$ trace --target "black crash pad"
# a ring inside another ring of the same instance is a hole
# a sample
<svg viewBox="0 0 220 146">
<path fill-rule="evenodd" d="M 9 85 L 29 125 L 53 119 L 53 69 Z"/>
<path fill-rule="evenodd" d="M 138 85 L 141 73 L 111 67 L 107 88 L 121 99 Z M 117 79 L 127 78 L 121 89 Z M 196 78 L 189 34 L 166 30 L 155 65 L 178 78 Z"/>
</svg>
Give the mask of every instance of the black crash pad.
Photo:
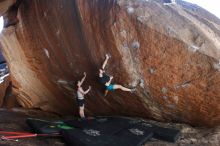
<svg viewBox="0 0 220 146">
<path fill-rule="evenodd" d="M 151 127 L 144 126 L 137 124 L 136 126 L 136 124 L 132 126 L 131 127 L 122 129 L 121 131 L 114 135 L 115 136 L 119 138 L 123 141 L 125 141 L 127 142 L 123 145 L 130 146 L 141 146 L 147 142 L 153 135 L 153 132 Z"/>
<path fill-rule="evenodd" d="M 142 127 L 142 129 L 146 128 L 148 131 L 149 132 L 153 133 L 153 137 L 160 140 L 171 142 L 176 142 L 180 135 L 180 130 L 173 129 L 160 127 L 154 124 L 151 124 L 145 121 L 132 118 L 116 117 L 97 117 L 97 118 L 86 120 L 79 119 L 69 120 L 65 121 L 65 123 L 73 127 L 75 127 L 81 129 L 93 129 L 98 131 L 102 133 L 102 134 L 115 135 L 121 131 L 122 131 L 129 128 Z"/>
<path fill-rule="evenodd" d="M 90 119 L 83 119 L 68 120 L 64 121 L 66 124 L 76 128 L 83 129 L 88 129 L 90 128 L 95 129 L 103 133 L 104 134 L 112 135 L 120 131 L 121 129 L 129 127 L 133 124 L 133 120 L 128 119 L 130 118 L 114 117 L 96 117 L 98 118 Z"/>
<path fill-rule="evenodd" d="M 79 129 L 75 129 L 71 130 L 63 130 L 61 133 L 64 140 L 67 145 L 68 146 L 115 146 L 117 145 L 113 143 L 116 142 L 115 139 L 112 139 L 111 136 L 105 135 L 101 135 L 99 132 L 99 131 L 92 129 L 83 129 L 85 130 Z"/>
<path fill-rule="evenodd" d="M 173 142 L 173 143 L 177 141 L 181 133 L 180 130 L 176 129 L 168 128 L 161 127 L 154 124 L 149 123 L 144 121 L 137 123 L 135 126 L 141 125 L 139 126 L 145 126 L 145 127 L 150 129 L 153 133 L 153 138 L 169 142 Z"/>
<path fill-rule="evenodd" d="M 140 146 L 146 142 L 152 137 L 157 139 L 166 141 L 171 142 L 175 142 L 178 138 L 180 134 L 179 130 L 167 128 L 160 127 L 156 125 L 148 123 L 146 121 L 133 118 L 117 117 L 97 117 L 92 119 L 78 119 L 58 121 L 54 121 L 54 122 L 37 119 L 27 119 L 28 125 L 37 133 L 47 134 L 54 133 L 62 132 L 63 137 L 66 143 L 71 146 L 130 146 Z"/>
<path fill-rule="evenodd" d="M 121 131 L 117 134 L 113 135 L 104 134 L 101 132 L 95 129 L 82 129 L 64 130 L 62 131 L 62 135 L 64 140 L 68 146 L 141 146 L 148 140 L 152 137 L 153 133 L 150 131 L 138 129 L 134 129 L 130 128 L 132 129 L 126 129 Z"/>
<path fill-rule="evenodd" d="M 35 133 L 44 134 L 58 133 L 63 129 L 74 129 L 63 122 L 61 121 L 57 121 L 53 122 L 39 119 L 28 118 L 26 121 L 26 122 L 31 128 Z"/>
<path fill-rule="evenodd" d="M 97 117 L 99 118 L 88 120 L 72 120 L 66 121 L 66 124 L 70 125 L 74 127 L 78 127 L 78 128 L 71 130 L 63 130 L 62 133 L 64 140 L 68 145 L 73 146 L 128 146 L 141 146 L 151 138 L 153 134 L 152 127 L 153 126 L 138 124 L 140 121 L 135 119 L 116 117 Z"/>
<path fill-rule="evenodd" d="M 160 140 L 171 142 L 176 142 L 178 139 L 181 133 L 180 134 L 180 130 L 168 128 L 158 127 L 160 126 L 154 126 L 154 133 L 153 137 Z"/>
</svg>

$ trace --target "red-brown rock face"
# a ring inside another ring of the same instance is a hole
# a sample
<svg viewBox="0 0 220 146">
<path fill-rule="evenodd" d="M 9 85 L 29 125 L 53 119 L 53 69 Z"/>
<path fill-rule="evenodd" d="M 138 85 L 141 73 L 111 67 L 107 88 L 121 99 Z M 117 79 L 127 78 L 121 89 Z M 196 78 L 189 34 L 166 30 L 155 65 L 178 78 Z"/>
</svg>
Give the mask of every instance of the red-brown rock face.
<svg viewBox="0 0 220 146">
<path fill-rule="evenodd" d="M 9 8 L 11 6 L 17 1 L 15 0 L 0 0 L 0 15 L 3 15 Z"/>
<path fill-rule="evenodd" d="M 123 115 L 147 117 L 163 121 L 177 121 L 189 123 L 194 125 L 215 126 L 220 124 L 220 54 L 220 21 L 204 10 L 195 7 L 191 9 L 185 6 L 175 5 L 164 6 L 160 1 L 131 0 L 43 0 L 39 1 L 33 0 L 22 0 L 18 8 L 17 18 L 19 22 L 15 25 L 7 25 L 0 37 L 4 53 L 9 64 L 14 91 L 17 95 L 18 102 L 25 108 L 40 108 L 44 110 L 67 114 L 77 111 L 75 100 L 76 87 L 72 84 L 64 84 L 59 81 L 74 82 L 81 78 L 84 71 L 88 76 L 83 87 L 92 86 L 92 90 L 86 98 L 86 113 L 98 115 Z M 112 54 L 106 71 L 114 77 L 114 82 L 127 86 L 131 86 L 141 82 L 134 94 L 120 91 L 110 92 L 107 97 L 103 97 L 103 89 L 97 80 L 98 70 L 102 63 L 106 53 Z M 198 12 L 202 12 L 207 15 L 200 16 Z"/>
</svg>

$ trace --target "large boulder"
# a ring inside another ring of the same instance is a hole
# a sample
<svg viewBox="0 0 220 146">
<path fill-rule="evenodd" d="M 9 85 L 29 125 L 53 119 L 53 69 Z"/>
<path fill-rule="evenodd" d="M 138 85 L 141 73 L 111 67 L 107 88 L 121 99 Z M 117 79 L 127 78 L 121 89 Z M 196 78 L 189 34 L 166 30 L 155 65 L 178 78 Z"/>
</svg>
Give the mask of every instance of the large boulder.
<svg viewBox="0 0 220 146">
<path fill-rule="evenodd" d="M 43 110 L 66 114 L 76 113 L 75 95 L 76 89 L 74 82 L 81 78 L 83 72 L 87 72 L 88 76 L 83 87 L 93 86 L 86 99 L 86 113 L 98 115 L 124 115 L 145 117 L 163 121 L 176 121 L 189 123 L 193 125 L 210 126 L 220 125 L 220 62 L 220 20 L 206 11 L 197 6 L 179 1 L 175 4 L 165 6 L 161 0 L 52 0 L 45 0 L 39 1 L 31 0 L 24 0 L 17 6 L 16 23 L 9 23 L 3 31 L 0 40 L 3 47 L 3 51 L 9 64 L 14 92 L 17 96 L 18 101 L 24 108 L 39 108 Z M 138 84 L 137 91 L 133 94 L 126 92 L 118 91 L 110 92 L 107 97 L 103 96 L 103 89 L 97 80 L 98 71 L 104 59 L 106 52 L 112 56 L 107 67 L 107 72 L 114 76 L 114 82 L 129 87 Z"/>
<path fill-rule="evenodd" d="M 14 3 L 15 5 L 16 0 L 0 0 L 0 16 L 2 16 Z"/>
</svg>

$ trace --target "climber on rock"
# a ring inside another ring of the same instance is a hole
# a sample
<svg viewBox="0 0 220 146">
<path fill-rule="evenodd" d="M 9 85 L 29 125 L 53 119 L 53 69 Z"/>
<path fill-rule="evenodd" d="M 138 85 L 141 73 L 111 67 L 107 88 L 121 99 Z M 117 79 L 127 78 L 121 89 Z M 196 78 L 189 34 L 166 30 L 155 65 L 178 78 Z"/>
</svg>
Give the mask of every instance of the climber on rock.
<svg viewBox="0 0 220 146">
<path fill-rule="evenodd" d="M 109 55 L 106 54 L 106 57 L 101 69 L 99 69 L 99 74 L 100 82 L 105 85 L 106 89 L 105 87 L 105 96 L 107 95 L 108 91 L 112 91 L 116 89 L 121 89 L 119 90 L 131 92 L 135 91 L 135 89 L 130 89 L 118 84 L 113 84 L 111 83 L 113 78 L 113 76 L 110 76 L 105 73 L 105 68 L 109 59 Z"/>
<path fill-rule="evenodd" d="M 77 101 L 79 109 L 79 114 L 81 118 L 85 118 L 84 109 L 85 102 L 84 95 L 85 95 L 91 90 L 91 86 L 89 86 L 89 87 L 85 92 L 81 86 L 83 83 L 86 77 L 86 73 L 84 71 L 84 76 L 81 80 L 77 82 Z"/>
</svg>

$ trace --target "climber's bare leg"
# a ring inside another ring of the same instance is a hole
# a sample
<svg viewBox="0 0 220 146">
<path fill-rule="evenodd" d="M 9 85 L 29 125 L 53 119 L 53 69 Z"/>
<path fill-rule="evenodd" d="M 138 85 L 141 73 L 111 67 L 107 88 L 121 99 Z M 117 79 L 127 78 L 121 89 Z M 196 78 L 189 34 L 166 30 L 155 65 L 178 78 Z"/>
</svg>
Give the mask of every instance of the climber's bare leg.
<svg viewBox="0 0 220 146">
<path fill-rule="evenodd" d="M 108 92 L 108 90 L 105 90 L 104 96 L 107 96 Z"/>
<path fill-rule="evenodd" d="M 81 118 L 85 118 L 84 110 L 84 106 L 85 105 L 79 107 L 79 114 Z"/>
<path fill-rule="evenodd" d="M 131 92 L 133 90 L 128 88 L 127 88 L 121 85 L 114 84 L 114 87 L 112 88 L 117 89 L 121 89 L 119 90 Z"/>
</svg>

